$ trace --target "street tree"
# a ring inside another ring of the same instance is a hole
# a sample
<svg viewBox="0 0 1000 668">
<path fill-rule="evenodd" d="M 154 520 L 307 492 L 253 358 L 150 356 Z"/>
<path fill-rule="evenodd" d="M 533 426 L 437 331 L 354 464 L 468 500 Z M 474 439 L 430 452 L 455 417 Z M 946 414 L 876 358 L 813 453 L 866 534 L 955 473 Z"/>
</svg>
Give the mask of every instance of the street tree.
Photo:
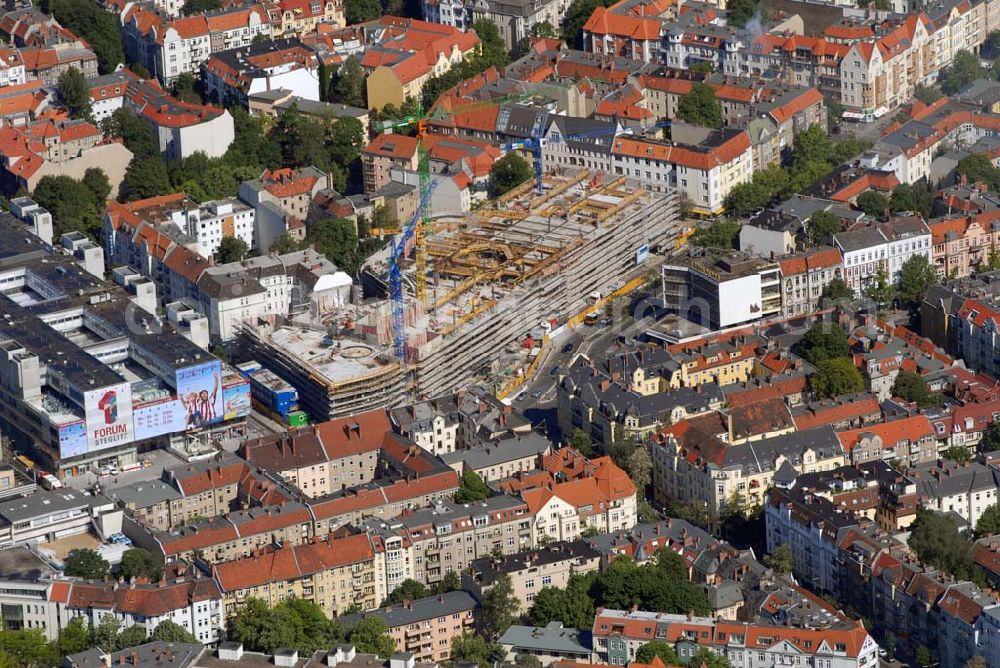
<svg viewBox="0 0 1000 668">
<path fill-rule="evenodd" d="M 934 267 L 928 260 L 926 256 L 916 253 L 906 260 L 901 267 L 897 288 L 900 298 L 911 304 L 919 304 L 927 287 L 937 282 L 937 273 Z"/>
<path fill-rule="evenodd" d="M 809 377 L 810 386 L 815 394 L 820 397 L 831 398 L 846 394 L 858 393 L 865 389 L 864 379 L 861 373 L 850 358 L 842 357 L 841 358 L 825 359 L 816 364 L 817 371 Z"/>
</svg>

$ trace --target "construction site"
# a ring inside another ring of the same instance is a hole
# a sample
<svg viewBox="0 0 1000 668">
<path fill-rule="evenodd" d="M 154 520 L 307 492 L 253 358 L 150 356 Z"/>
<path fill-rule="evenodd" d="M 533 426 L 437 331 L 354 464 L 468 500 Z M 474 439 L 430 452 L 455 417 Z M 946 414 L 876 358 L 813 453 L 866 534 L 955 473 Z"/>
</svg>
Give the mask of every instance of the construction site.
<svg viewBox="0 0 1000 668">
<path fill-rule="evenodd" d="M 370 257 L 362 271 L 363 297 L 322 317 L 322 322 L 291 321 L 244 329 L 243 341 L 250 344 L 255 360 L 273 360 L 301 392 L 300 380 L 315 384 L 321 402 L 329 402 L 327 410 L 316 411 L 304 395 L 300 398 L 311 415 L 336 416 L 380 406 L 396 406 L 418 396 L 438 396 L 475 382 L 498 382 L 498 378 L 522 372 L 528 361 L 520 343 L 541 323 L 556 330 L 647 271 L 647 254 L 665 246 L 672 248 L 680 227 L 677 193 L 651 193 L 624 178 L 581 170 L 544 176 L 544 194 L 538 195 L 531 180 L 483 208 L 462 216 L 435 216 L 424 231 L 424 300 L 418 299 L 418 262 L 412 250 L 402 263 L 404 291 L 405 362 L 393 357 L 393 303 L 388 296 L 389 248 Z M 364 369 L 341 352 L 363 344 L 371 350 Z M 521 356 L 522 364 L 510 363 L 514 351 Z"/>
</svg>

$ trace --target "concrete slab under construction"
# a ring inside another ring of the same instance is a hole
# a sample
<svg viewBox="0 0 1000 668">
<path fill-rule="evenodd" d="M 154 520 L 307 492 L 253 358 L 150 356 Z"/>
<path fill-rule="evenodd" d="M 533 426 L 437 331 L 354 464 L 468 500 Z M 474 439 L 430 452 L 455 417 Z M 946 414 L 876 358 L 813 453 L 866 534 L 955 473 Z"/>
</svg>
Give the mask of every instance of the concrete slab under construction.
<svg viewBox="0 0 1000 668">
<path fill-rule="evenodd" d="M 651 193 L 625 178 L 580 171 L 545 176 L 545 194 L 537 195 L 530 181 L 494 202 L 494 208 L 477 210 L 463 217 L 439 217 L 426 233 L 426 305 L 409 296 L 406 311 L 407 357 L 410 389 L 420 395 L 436 396 L 475 381 L 480 370 L 496 362 L 503 347 L 523 338 L 540 320 L 558 319 L 560 323 L 586 307 L 594 292 L 606 295 L 643 271 L 647 251 L 667 243 L 680 225 L 677 192 Z M 354 332 L 383 347 L 392 343 L 391 304 L 387 301 L 366 304 L 355 312 Z M 383 276 L 388 267 L 384 255 L 371 261 L 368 270 Z M 414 285 L 415 262 L 410 258 L 404 267 L 408 286 Z"/>
</svg>

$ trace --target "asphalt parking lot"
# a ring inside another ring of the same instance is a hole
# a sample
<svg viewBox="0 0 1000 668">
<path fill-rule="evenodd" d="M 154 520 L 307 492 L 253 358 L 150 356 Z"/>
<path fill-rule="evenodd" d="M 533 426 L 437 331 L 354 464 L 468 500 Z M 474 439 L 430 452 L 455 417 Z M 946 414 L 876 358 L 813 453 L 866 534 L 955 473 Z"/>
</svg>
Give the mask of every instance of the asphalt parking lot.
<svg viewBox="0 0 1000 668">
<path fill-rule="evenodd" d="M 164 468 L 185 463 L 181 459 L 169 451 L 157 449 L 140 455 L 140 459 L 149 461 L 153 464 L 148 467 L 120 473 L 115 476 L 99 476 L 92 472 L 65 480 L 64 484 L 71 488 L 80 490 L 91 488 L 98 480 L 105 491 L 138 482 L 151 480 L 159 478 Z"/>
</svg>

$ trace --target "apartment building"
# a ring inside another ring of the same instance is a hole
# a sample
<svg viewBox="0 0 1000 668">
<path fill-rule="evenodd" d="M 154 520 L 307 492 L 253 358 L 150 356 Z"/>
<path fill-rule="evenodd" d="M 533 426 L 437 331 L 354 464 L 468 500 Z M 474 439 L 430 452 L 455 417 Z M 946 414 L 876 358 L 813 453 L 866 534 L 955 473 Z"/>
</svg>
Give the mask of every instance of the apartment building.
<svg viewBox="0 0 1000 668">
<path fill-rule="evenodd" d="M 276 238 L 285 233 L 300 241 L 305 239 L 305 223 L 314 197 L 322 190 L 330 187 L 329 176 L 313 166 L 296 169 L 284 168 L 264 171 L 259 178 L 241 183 L 238 195 L 239 199 L 253 207 L 256 213 L 257 247 L 261 253 L 266 252 Z"/>
<path fill-rule="evenodd" d="M 923 462 L 935 461 L 938 456 L 938 448 L 934 429 L 925 415 L 914 415 L 837 433 L 837 435 L 845 453 L 853 465 L 878 460 L 890 461 L 897 458 L 907 461 L 912 465 Z"/>
<path fill-rule="evenodd" d="M 535 469 L 543 458 L 550 453 L 552 444 L 544 434 L 533 431 L 523 434 L 516 434 L 506 437 L 472 445 L 468 448 L 441 455 L 442 460 L 460 474 L 471 471 L 487 482 L 496 481 Z"/>
<path fill-rule="evenodd" d="M 832 237 L 834 244 L 839 250 L 843 258 L 843 280 L 860 297 L 876 279 L 880 271 L 888 277 L 888 269 L 886 257 L 886 239 L 880 228 L 868 227 L 836 234 Z"/>
<path fill-rule="evenodd" d="M 998 242 L 998 226 L 989 220 L 987 215 L 978 215 L 935 219 L 927 222 L 932 235 L 932 261 L 940 279 L 951 278 L 965 278 L 971 275 L 974 269 L 987 261 L 990 251 Z"/>
<path fill-rule="evenodd" d="M 365 617 L 378 616 L 386 621 L 389 636 L 393 638 L 397 652 L 411 653 L 416 661 L 425 662 L 448 661 L 451 656 L 451 644 L 453 639 L 473 630 L 475 626 L 475 613 L 479 604 L 472 595 L 465 591 L 457 590 L 440 595 L 409 601 L 358 615 L 347 615 L 343 617 L 344 624 L 353 625 Z"/>
<path fill-rule="evenodd" d="M 389 593 L 408 577 L 429 585 L 439 583 L 449 571 L 460 573 L 473 561 L 497 553 L 507 555 L 535 547 L 532 531 L 532 516 L 527 504 L 516 497 L 504 494 L 471 504 L 459 504 L 443 499 L 433 502 L 429 507 L 412 510 L 397 517 L 367 520 L 366 527 L 380 536 L 386 548 L 386 588 Z"/>
<path fill-rule="evenodd" d="M 70 584 L 59 580 L 59 572 L 26 545 L 0 550 L 0 588 L 3 592 L 3 611 L 2 628 L 11 632 L 26 629 L 36 629 L 41 631 L 47 640 L 54 641 L 58 636 L 60 629 L 68 623 L 55 601 L 64 598 Z"/>
<path fill-rule="evenodd" d="M 969 526 L 975 527 L 986 509 L 996 504 L 1000 485 L 1000 473 L 994 467 L 988 466 L 978 461 L 970 461 L 961 465 L 951 460 L 941 459 L 935 462 L 927 462 L 908 471 L 908 475 L 916 484 L 920 505 L 925 508 L 936 510 L 942 513 L 955 513 L 968 522 Z"/>
<path fill-rule="evenodd" d="M 682 365 L 675 356 L 660 347 L 622 351 L 607 357 L 589 360 L 580 356 L 565 368 L 557 388 L 559 426 L 566 435 L 579 428 L 606 447 L 619 440 L 641 442 L 663 425 L 665 415 L 674 421 L 703 414 L 722 407 L 725 400 L 720 386 L 714 383 L 704 383 L 694 387 L 673 385 Z"/>
<path fill-rule="evenodd" d="M 809 629 L 720 621 L 707 618 L 651 612 L 602 609 L 597 611 L 592 632 L 595 650 L 600 660 L 612 665 L 626 665 L 634 661 L 636 653 L 641 646 L 654 640 L 661 640 L 676 646 L 679 658 L 686 660 L 703 648 L 727 658 L 732 664 L 752 668 L 770 668 L 774 666 L 789 665 L 808 656 L 811 665 L 835 668 L 859 668 L 878 662 L 878 645 L 858 620 L 847 628 Z"/>
<path fill-rule="evenodd" d="M 247 440 L 241 447 L 240 455 L 253 465 L 279 476 L 295 486 L 307 496 L 313 498 L 324 496 L 347 487 L 355 487 L 375 481 L 380 449 L 391 427 L 385 410 L 375 410 L 305 428 L 293 429 L 285 433 Z"/>
<path fill-rule="evenodd" d="M 418 170 L 418 139 L 400 134 L 384 133 L 379 135 L 363 149 L 361 156 L 363 170 L 365 193 L 372 193 L 388 185 L 391 180 L 391 170 L 398 169 L 414 172 Z"/>
<path fill-rule="evenodd" d="M 169 84 L 178 76 L 185 73 L 196 74 L 212 53 L 242 47 L 249 47 L 258 35 L 269 37 L 271 25 L 266 9 L 258 4 L 168 20 L 146 8 L 134 6 L 126 10 L 121 17 L 123 28 L 125 53 L 129 61 L 141 63 L 164 84 Z"/>
<path fill-rule="evenodd" d="M 932 234 L 921 216 L 919 214 L 906 217 L 893 217 L 878 226 L 887 241 L 886 248 L 887 270 L 887 276 L 890 283 L 896 283 L 899 279 L 903 266 L 912 258 L 918 256 L 924 257 L 928 264 L 932 264 Z"/>
<path fill-rule="evenodd" d="M 765 493 L 772 485 L 778 470 L 786 464 L 798 473 L 826 470 L 843 465 L 846 461 L 844 449 L 832 427 L 828 426 L 735 444 L 726 443 L 709 430 L 688 420 L 675 424 L 659 433 L 652 448 L 653 472 L 653 488 L 657 499 L 667 500 L 672 499 L 701 505 L 714 515 L 734 506 L 744 510 L 764 504 Z M 762 416 L 761 429 L 770 425 L 771 418 Z"/>
<path fill-rule="evenodd" d="M 526 614 L 538 592 L 545 587 L 565 588 L 571 576 L 597 571 L 601 564 L 601 553 L 583 541 L 567 542 L 560 541 L 546 545 L 545 549 L 529 550 L 499 557 L 491 556 L 474 560 L 468 564 L 473 581 L 485 592 L 504 574 L 510 578 L 515 598 L 521 601 L 520 614 Z"/>
<path fill-rule="evenodd" d="M 347 27 L 343 0 L 282 0 L 272 7 L 268 7 L 269 15 L 271 22 L 271 33 L 273 37 L 281 37 L 287 35 L 304 34 L 316 31 L 321 24 L 330 28 L 342 28 Z"/>
<path fill-rule="evenodd" d="M 200 69 L 208 98 L 226 105 L 239 105 L 247 109 L 250 97 L 274 91 L 285 91 L 306 101 L 319 102 L 319 69 L 322 62 L 314 50 L 306 46 L 298 38 L 287 38 L 252 44 L 246 48 L 239 48 L 213 53 Z"/>
<path fill-rule="evenodd" d="M 589 527 L 601 533 L 629 529 L 637 523 L 637 504 L 636 487 L 627 474 L 606 456 L 591 461 L 595 468 L 593 475 L 524 491 L 520 494 L 533 517 L 533 542 L 536 543 L 546 537 L 553 540 L 574 541 Z"/>
<path fill-rule="evenodd" d="M 20 51 L 15 48 L 5 47 L 7 48 L 0 48 L 0 88 L 5 88 L 9 86 L 23 84 L 28 80 L 26 73 L 24 61 Z"/>
<path fill-rule="evenodd" d="M 103 618 L 110 615 L 115 618 L 123 629 L 138 625 L 149 634 L 162 622 L 171 621 L 190 633 L 202 643 L 210 646 L 225 638 L 225 625 L 222 594 L 215 582 L 199 573 L 192 566 L 168 574 L 169 578 L 156 583 L 143 584 L 76 581 L 62 584 L 67 591 L 58 595 L 58 602 L 65 615 L 66 623 L 75 618 L 82 618 L 86 627 L 96 628 Z M 173 570 L 174 565 L 167 565 L 167 571 Z"/>
<path fill-rule="evenodd" d="M 541 2 L 507 2 L 491 1 L 473 6 L 468 5 L 460 0 L 422 0 L 421 5 L 423 18 L 427 21 L 455 27 L 461 30 L 471 29 L 475 21 L 482 19 L 490 20 L 497 25 L 508 51 L 514 51 L 522 38 L 531 36 L 531 30 L 535 25 L 546 22 L 554 26 L 560 23 L 570 4 L 567 0 L 548 0 Z"/>
<path fill-rule="evenodd" d="M 840 249 L 831 247 L 822 246 L 781 258 L 778 262 L 781 271 L 782 289 L 782 313 L 785 317 L 808 314 L 816 312 L 825 289 L 835 279 L 842 280 L 843 270 L 843 262 Z"/>
<path fill-rule="evenodd" d="M 362 24 L 368 45 L 360 62 L 366 71 L 367 100 L 369 109 L 381 109 L 388 103 L 400 108 L 408 98 L 419 99 L 424 85 L 431 77 L 443 74 L 480 50 L 480 41 L 473 30 L 466 32 L 451 26 L 395 16 L 383 16 L 376 20 Z"/>
<path fill-rule="evenodd" d="M 313 537 L 300 545 L 284 545 L 256 550 L 252 555 L 232 561 L 211 564 L 211 573 L 222 595 L 225 619 L 229 620 L 237 614 L 249 597 L 260 598 L 272 607 L 292 597 L 315 602 L 329 617 L 336 617 L 356 607 L 364 611 L 376 608 L 386 597 L 382 548 L 366 533 L 338 536 L 330 533 L 323 537 Z"/>
</svg>

